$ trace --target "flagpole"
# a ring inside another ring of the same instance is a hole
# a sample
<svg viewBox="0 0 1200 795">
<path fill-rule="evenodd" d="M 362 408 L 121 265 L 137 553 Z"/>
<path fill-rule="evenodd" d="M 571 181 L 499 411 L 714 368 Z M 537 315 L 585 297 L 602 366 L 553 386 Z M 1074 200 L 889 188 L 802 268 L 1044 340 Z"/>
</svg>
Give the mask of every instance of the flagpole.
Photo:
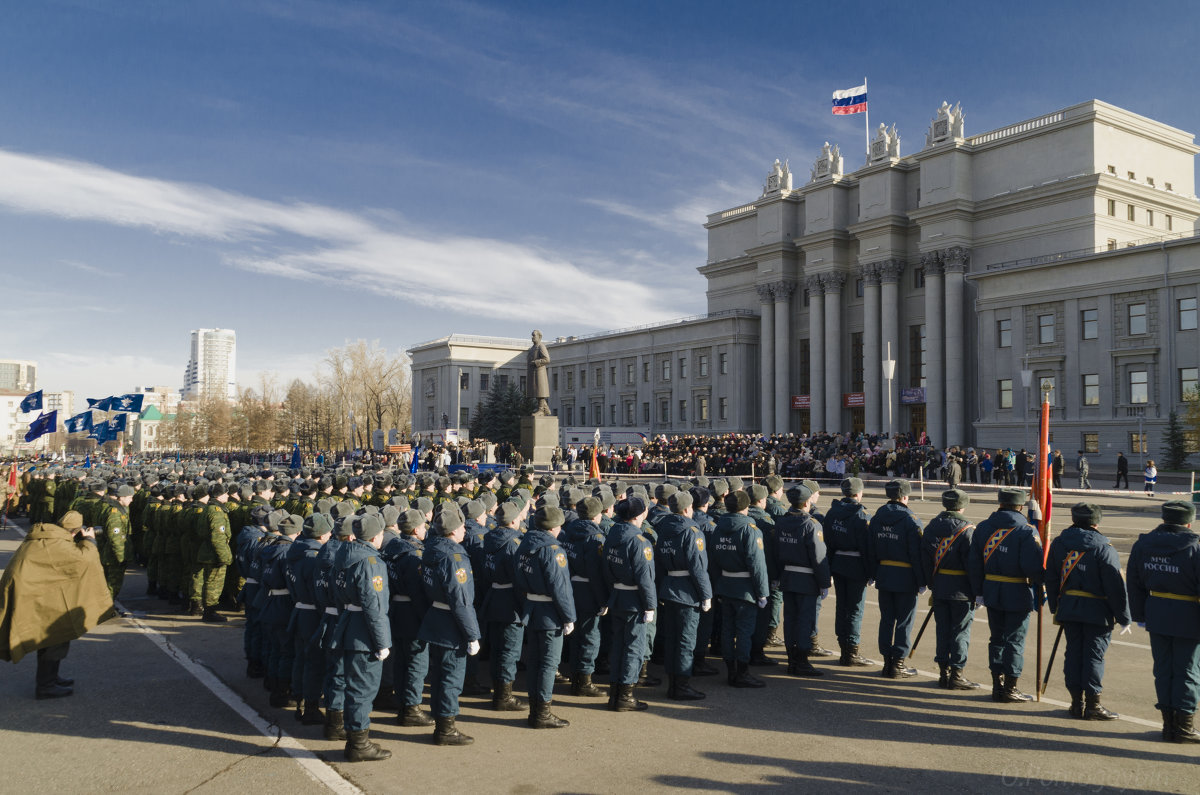
<svg viewBox="0 0 1200 795">
<path fill-rule="evenodd" d="M 866 146 L 865 150 L 866 156 L 865 165 L 869 165 L 871 160 L 870 151 L 870 136 L 869 113 L 869 89 L 866 93 L 868 100 L 864 109 L 865 138 Z M 867 89 L 867 78 L 865 75 L 864 80 L 864 88 Z"/>
<path fill-rule="evenodd" d="M 1049 528 L 1051 508 L 1048 456 L 1049 436 L 1049 400 L 1050 388 L 1045 384 L 1042 388 L 1042 400 L 1036 466 L 1036 478 L 1033 491 L 1041 513 L 1041 518 L 1038 522 L 1038 530 L 1042 546 L 1043 566 L 1044 571 L 1048 556 Z M 1037 627 L 1037 670 L 1040 676 L 1043 669 L 1043 632 L 1044 584 L 1040 595 L 1035 589 L 1035 597 L 1038 604 Z M 1036 700 L 1040 702 L 1041 688 L 1037 687 Z"/>
</svg>

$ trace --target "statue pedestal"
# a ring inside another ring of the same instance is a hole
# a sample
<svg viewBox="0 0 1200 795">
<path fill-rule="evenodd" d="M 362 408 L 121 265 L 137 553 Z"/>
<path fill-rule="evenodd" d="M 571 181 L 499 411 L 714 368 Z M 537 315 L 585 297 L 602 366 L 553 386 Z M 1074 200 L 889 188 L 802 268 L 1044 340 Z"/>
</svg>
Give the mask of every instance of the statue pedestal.
<svg viewBox="0 0 1200 795">
<path fill-rule="evenodd" d="M 526 462 L 538 466 L 550 464 L 553 451 L 559 443 L 559 425 L 557 416 L 526 416 L 521 418 L 521 441 L 520 450 Z"/>
</svg>

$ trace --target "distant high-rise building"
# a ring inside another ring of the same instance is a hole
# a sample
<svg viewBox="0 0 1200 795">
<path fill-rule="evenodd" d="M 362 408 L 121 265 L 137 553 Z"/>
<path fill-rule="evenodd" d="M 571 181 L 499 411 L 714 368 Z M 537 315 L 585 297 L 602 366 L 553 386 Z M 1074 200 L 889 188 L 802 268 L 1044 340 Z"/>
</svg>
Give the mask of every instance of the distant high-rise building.
<svg viewBox="0 0 1200 795">
<path fill-rule="evenodd" d="M 162 415 L 167 416 L 175 414 L 181 399 L 181 395 L 167 386 L 158 385 L 146 387 L 142 386 L 135 386 L 132 394 L 144 394 L 143 408 L 154 404 Z"/>
<path fill-rule="evenodd" d="M 183 400 L 193 400 L 205 397 L 215 397 L 232 400 L 236 398 L 236 333 L 231 329 L 198 329 L 191 332 L 190 358 L 185 373 L 182 395 Z"/>
<path fill-rule="evenodd" d="M 21 360 L 5 360 L 0 360 L 0 390 L 4 390 L 32 392 L 36 390 L 36 362 Z"/>
<path fill-rule="evenodd" d="M 60 423 L 64 421 L 74 413 L 74 391 L 68 390 L 54 392 L 48 392 L 44 393 L 44 411 L 59 411 L 58 416 Z"/>
</svg>

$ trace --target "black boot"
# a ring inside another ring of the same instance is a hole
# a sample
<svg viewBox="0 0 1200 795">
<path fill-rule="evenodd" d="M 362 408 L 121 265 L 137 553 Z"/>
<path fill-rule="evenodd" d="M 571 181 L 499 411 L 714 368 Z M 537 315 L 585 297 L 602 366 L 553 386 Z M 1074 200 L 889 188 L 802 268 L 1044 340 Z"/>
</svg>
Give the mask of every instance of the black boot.
<svg viewBox="0 0 1200 795">
<path fill-rule="evenodd" d="M 762 646 L 752 648 L 750 659 L 748 664 L 752 666 L 772 666 L 779 663 L 775 660 L 767 656 Z"/>
<path fill-rule="evenodd" d="M 820 646 L 818 635 L 814 634 L 811 639 L 810 648 L 808 652 L 808 657 L 831 657 L 836 656 L 835 652 Z"/>
<path fill-rule="evenodd" d="M 193 599 L 189 600 L 186 615 L 194 617 L 200 617 L 204 615 L 204 610 L 201 601 Z"/>
<path fill-rule="evenodd" d="M 672 676 L 672 690 L 668 691 L 668 696 L 674 700 L 683 701 L 694 701 L 703 700 L 706 696 L 704 693 L 695 689 L 690 686 L 690 677 L 680 675 L 678 676 Z"/>
<path fill-rule="evenodd" d="M 795 652 L 793 664 L 790 666 L 789 671 L 793 676 L 804 677 L 818 677 L 823 675 L 823 672 L 815 668 L 809 661 L 809 652 L 798 649 Z"/>
<path fill-rule="evenodd" d="M 571 695 L 581 697 L 600 697 L 604 695 L 603 691 L 594 685 L 591 674 L 575 673 L 571 680 Z"/>
<path fill-rule="evenodd" d="M 749 663 L 738 661 L 736 665 L 735 677 L 731 683 L 734 687 L 741 688 L 760 688 L 765 687 L 765 682 L 749 672 Z"/>
<path fill-rule="evenodd" d="M 492 709 L 496 711 L 523 711 L 527 706 L 526 702 L 513 694 L 513 682 L 499 682 L 494 690 L 492 702 Z"/>
<path fill-rule="evenodd" d="M 866 667 L 876 665 L 874 661 L 864 658 L 859 655 L 859 648 L 858 644 L 843 644 L 841 647 L 841 655 L 839 661 L 840 665 L 848 667 Z"/>
<path fill-rule="evenodd" d="M 949 666 L 946 664 L 939 663 L 939 672 L 938 687 L 944 689 L 949 689 Z"/>
<path fill-rule="evenodd" d="M 202 609 L 202 620 L 209 623 L 225 623 L 229 620 L 224 616 L 217 612 L 216 605 L 207 607 Z"/>
<path fill-rule="evenodd" d="M 343 710 L 339 710 L 327 709 L 325 714 L 324 737 L 328 741 L 347 740 L 347 735 L 344 729 L 344 714 Z"/>
<path fill-rule="evenodd" d="M 1174 716 L 1173 710 L 1169 709 L 1159 709 L 1163 720 L 1162 737 L 1163 741 L 1174 741 L 1175 737 Z"/>
<path fill-rule="evenodd" d="M 905 658 L 901 657 L 889 657 L 890 665 L 885 669 L 885 675 L 889 678 L 900 679 L 911 678 L 917 675 L 916 669 L 905 666 Z M 890 673 L 886 672 L 890 668 Z"/>
<path fill-rule="evenodd" d="M 719 669 L 715 666 L 708 664 L 704 658 L 696 656 L 693 663 L 693 676 L 709 676 L 716 675 L 720 673 Z"/>
<path fill-rule="evenodd" d="M 271 707 L 285 709 L 294 707 L 295 703 L 290 693 L 290 689 L 287 683 L 276 681 L 275 686 L 271 692 L 269 703 Z"/>
<path fill-rule="evenodd" d="M 1080 690 L 1070 690 L 1071 699 L 1071 703 L 1067 712 L 1071 718 L 1080 719 L 1084 719 L 1084 707 L 1083 692 Z"/>
<path fill-rule="evenodd" d="M 1004 688 L 1002 675 L 994 670 L 991 674 L 992 678 L 992 692 L 991 696 L 993 701 L 1000 702 L 1004 700 L 1002 696 Z"/>
<path fill-rule="evenodd" d="M 398 715 L 398 725 L 405 727 L 425 727 L 434 725 L 436 721 L 427 713 L 420 710 L 420 705 L 410 705 L 404 707 L 402 712 Z"/>
<path fill-rule="evenodd" d="M 980 684 L 966 679 L 962 674 L 962 668 L 950 666 L 949 671 L 949 676 L 947 689 L 954 690 L 972 690 L 980 688 Z"/>
<path fill-rule="evenodd" d="M 325 721 L 325 717 L 319 707 L 319 699 L 303 701 L 303 710 L 299 718 L 300 722 L 304 725 L 322 725 Z"/>
<path fill-rule="evenodd" d="M 1197 733 L 1194 728 L 1194 713 L 1188 713 L 1177 710 L 1174 713 L 1174 730 L 1172 740 L 1176 743 L 1200 743 L 1200 733 Z"/>
<path fill-rule="evenodd" d="M 37 700 L 54 699 L 73 695 L 73 689 L 69 686 L 59 684 L 58 672 L 60 660 L 48 661 L 38 658 L 37 665 L 35 696 Z"/>
<path fill-rule="evenodd" d="M 434 745 L 442 746 L 461 746 L 473 743 L 473 738 L 462 733 L 456 728 L 454 716 L 444 718 L 440 717 L 434 719 L 436 727 L 433 736 Z"/>
<path fill-rule="evenodd" d="M 648 662 L 643 662 L 637 683 L 638 686 L 648 687 L 654 687 L 662 684 L 661 678 L 651 675 L 648 670 Z"/>
<path fill-rule="evenodd" d="M 1023 693 L 1018 688 L 1018 676 L 1005 675 L 1003 687 L 1000 700 L 1005 703 L 1021 703 L 1031 701 L 1033 697 Z"/>
<path fill-rule="evenodd" d="M 734 686 L 737 673 L 737 668 L 734 660 L 730 659 L 725 659 L 724 661 L 727 671 L 727 682 L 730 686 Z"/>
<path fill-rule="evenodd" d="M 609 709 L 618 712 L 641 711 L 648 709 L 648 704 L 637 699 L 634 693 L 634 684 L 614 684 L 609 686 L 612 693 Z"/>
<path fill-rule="evenodd" d="M 527 722 L 531 728 L 540 729 L 546 729 L 563 728 L 569 726 L 569 722 L 558 717 L 550 711 L 550 702 L 531 698 L 529 716 Z"/>
<path fill-rule="evenodd" d="M 373 761 L 380 761 L 388 759 L 392 756 L 391 752 L 370 741 L 369 730 L 349 731 L 344 753 L 346 760 L 350 762 Z"/>
<path fill-rule="evenodd" d="M 1082 717 L 1087 720 L 1096 720 L 1109 721 L 1119 719 L 1119 714 L 1107 709 L 1100 703 L 1100 694 L 1086 693 L 1085 698 L 1086 706 Z"/>
<path fill-rule="evenodd" d="M 883 664 L 880 675 L 886 678 L 894 678 L 894 675 L 892 665 L 892 658 L 889 656 L 884 656 Z"/>
<path fill-rule="evenodd" d="M 672 674 L 668 674 L 668 682 L 667 697 L 671 699 L 675 699 L 678 678 L 677 675 Z"/>
</svg>

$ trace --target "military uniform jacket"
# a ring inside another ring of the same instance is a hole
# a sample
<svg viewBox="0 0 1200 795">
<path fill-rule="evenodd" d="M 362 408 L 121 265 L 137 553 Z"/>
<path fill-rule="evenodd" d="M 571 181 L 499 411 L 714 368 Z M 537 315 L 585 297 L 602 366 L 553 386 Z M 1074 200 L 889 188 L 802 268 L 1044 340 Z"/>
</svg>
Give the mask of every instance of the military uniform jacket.
<svg viewBox="0 0 1200 795">
<path fill-rule="evenodd" d="M 239 568 L 249 585 L 256 585 L 260 572 L 252 574 L 253 563 L 258 547 L 267 534 L 263 528 L 253 525 L 247 525 L 239 533 L 236 540 L 237 559 Z"/>
<path fill-rule="evenodd" d="M 418 639 L 435 645 L 464 650 L 469 642 L 480 639 L 480 633 L 473 605 L 474 587 L 470 559 L 463 547 L 446 537 L 430 537 L 425 544 L 421 568 L 423 587 L 431 608 L 425 614 L 418 635 Z"/>
<path fill-rule="evenodd" d="M 776 544 L 779 568 L 780 590 L 793 593 L 814 594 L 830 587 L 831 579 L 829 562 L 821 525 L 816 519 L 804 511 L 792 509 L 776 521 Z"/>
<path fill-rule="evenodd" d="M 655 552 L 658 599 L 664 602 L 671 602 L 694 607 L 713 597 L 712 588 L 707 569 L 706 540 L 703 533 L 690 518 L 677 514 L 670 514 L 658 524 L 659 535 Z"/>
<path fill-rule="evenodd" d="M 1046 595 L 1050 609 L 1059 622 L 1070 621 L 1112 627 L 1113 623 L 1127 624 L 1131 622 L 1128 598 L 1120 567 L 1118 554 L 1106 537 L 1094 529 L 1071 526 L 1064 531 L 1050 543 L 1045 579 Z"/>
<path fill-rule="evenodd" d="M 869 523 L 870 543 L 868 547 L 867 566 L 869 572 L 875 580 L 877 589 L 900 593 L 915 592 L 925 585 L 926 581 L 922 567 L 921 546 L 922 523 L 908 507 L 898 502 L 889 502 L 879 509 Z"/>
<path fill-rule="evenodd" d="M 763 535 L 764 551 L 767 567 L 769 582 L 774 584 L 779 578 L 779 571 L 777 559 L 777 551 L 775 547 L 775 520 L 766 510 L 751 505 L 748 509 L 748 515 L 754 522 Z"/>
<path fill-rule="evenodd" d="M 1130 553 L 1126 578 L 1132 618 L 1138 622 L 1144 622 L 1149 632 L 1200 641 L 1200 602 L 1196 599 L 1200 591 L 1200 537 L 1183 526 L 1162 524 L 1150 533 L 1139 536 Z"/>
<path fill-rule="evenodd" d="M 360 652 L 378 652 L 392 647 L 391 629 L 388 619 L 389 594 L 387 570 L 376 550 L 366 542 L 355 541 L 342 544 L 336 563 L 337 570 L 332 591 L 343 608 L 340 613 L 329 643 L 329 648 Z"/>
<path fill-rule="evenodd" d="M 1043 554 L 1036 531 L 1020 512 L 999 509 L 978 525 L 974 533 L 968 557 L 968 574 L 972 590 L 984 596 L 984 603 L 988 608 L 1027 613 L 1034 608 L 1034 587 L 1043 581 Z"/>
<path fill-rule="evenodd" d="M 202 564 L 228 566 L 233 562 L 229 539 L 229 523 L 228 516 L 220 504 L 207 504 L 194 526 L 199 543 L 197 550 L 196 561 Z"/>
<path fill-rule="evenodd" d="M 335 568 L 339 551 L 347 543 L 332 536 L 321 548 L 316 558 L 316 571 L 314 585 L 314 594 L 317 606 L 328 616 L 336 615 L 340 610 L 340 604 L 333 589 L 336 573 Z"/>
<path fill-rule="evenodd" d="M 255 606 L 259 611 L 259 620 L 265 624 L 281 627 L 286 627 L 290 619 L 293 603 L 290 592 L 287 588 L 288 582 L 286 566 L 286 556 L 293 542 L 282 536 L 272 536 L 264 541 L 256 555 L 260 572 L 260 587 L 255 599 Z"/>
<path fill-rule="evenodd" d="M 488 531 L 474 519 L 465 519 L 465 531 L 462 545 L 467 552 L 471 560 L 473 574 L 476 580 L 476 590 L 475 603 L 476 607 L 480 607 L 487 593 L 488 585 L 487 579 L 485 539 Z"/>
<path fill-rule="evenodd" d="M 389 584 L 392 601 L 389 614 L 395 635 L 408 640 L 416 639 L 428 605 L 425 595 L 420 570 L 423 553 L 423 543 L 414 535 L 402 535 L 387 544 L 382 551 L 389 576 Z"/>
<path fill-rule="evenodd" d="M 483 602 L 483 616 L 486 621 L 513 624 L 522 622 L 522 609 L 513 586 L 517 552 L 522 540 L 522 533 L 514 528 L 498 526 L 486 534 L 485 540 L 486 578 L 490 585 Z"/>
<path fill-rule="evenodd" d="M 832 574 L 858 580 L 869 580 L 867 565 L 868 543 L 868 516 L 864 506 L 845 496 L 833 502 L 823 522 L 824 539 L 827 547 Z"/>
<path fill-rule="evenodd" d="M 293 600 L 297 607 L 303 604 L 311 607 L 299 609 L 315 609 L 316 604 L 315 587 L 317 563 L 316 559 L 322 545 L 317 539 L 300 536 L 292 543 L 285 554 L 285 566 L 287 586 Z"/>
<path fill-rule="evenodd" d="M 975 594 L 967 574 L 970 547 L 976 529 L 960 512 L 943 511 L 927 525 L 922 535 L 922 568 L 926 583 L 930 585 L 933 599 L 961 601 L 974 601 Z"/>
<path fill-rule="evenodd" d="M 524 600 L 524 620 L 529 629 L 536 631 L 561 629 L 564 624 L 577 621 L 566 552 L 553 536 L 542 530 L 534 530 L 526 535 L 519 547 L 514 583 Z"/>
<path fill-rule="evenodd" d="M 609 593 L 604 580 L 604 548 L 605 536 L 598 524 L 593 520 L 577 519 L 564 527 L 560 540 L 567 554 L 574 601 L 579 619 L 588 619 L 597 615 L 600 608 L 608 604 Z"/>
<path fill-rule="evenodd" d="M 612 612 L 624 614 L 656 610 L 657 598 L 655 588 L 653 564 L 654 555 L 652 545 L 642 534 L 641 529 L 627 522 L 617 522 L 607 534 L 604 545 L 604 561 L 603 574 L 605 582 L 611 589 L 608 605 Z"/>
<path fill-rule="evenodd" d="M 774 496 L 768 496 L 766 503 L 766 512 L 777 522 L 779 518 L 788 513 L 789 507 Z"/>
<path fill-rule="evenodd" d="M 657 530 L 658 524 L 666 517 L 672 515 L 668 506 L 658 503 L 651 505 L 648 511 L 646 521 L 651 527 Z"/>
<path fill-rule="evenodd" d="M 769 585 L 762 533 L 750 517 L 739 513 L 726 513 L 717 522 L 711 556 L 718 571 L 715 590 L 717 595 L 752 602 L 769 596 Z"/>
<path fill-rule="evenodd" d="M 126 546 L 130 530 L 128 509 L 114 501 L 104 520 L 104 532 L 100 537 L 99 552 L 101 563 L 109 567 L 124 564 L 126 560 Z"/>
</svg>

